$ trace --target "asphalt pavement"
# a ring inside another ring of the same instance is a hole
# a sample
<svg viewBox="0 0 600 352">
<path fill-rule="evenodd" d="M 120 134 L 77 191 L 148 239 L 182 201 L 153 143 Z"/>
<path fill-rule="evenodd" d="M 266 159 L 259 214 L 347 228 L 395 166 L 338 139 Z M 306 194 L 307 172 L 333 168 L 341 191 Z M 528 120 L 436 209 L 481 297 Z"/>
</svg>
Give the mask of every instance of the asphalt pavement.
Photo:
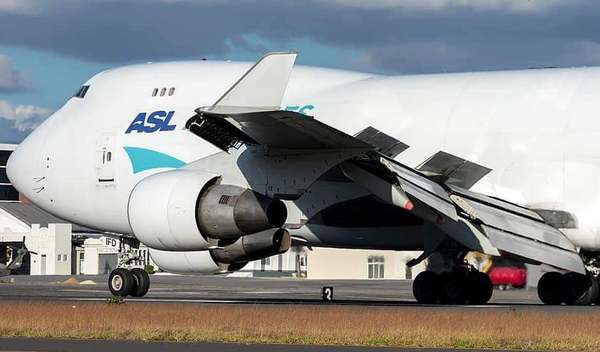
<svg viewBox="0 0 600 352">
<path fill-rule="evenodd" d="M 114 352 L 118 351 L 133 352 L 247 352 L 364 352 L 447 352 L 469 351 L 473 352 L 473 350 L 449 349 L 397 348 L 377 347 L 328 346 L 286 345 L 224 344 L 220 343 L 187 343 L 153 342 L 115 341 L 103 341 L 93 340 L 89 341 L 73 340 L 46 340 L 24 339 L 0 339 L 0 351 L 14 351 L 75 352 L 104 352 L 109 351 Z M 494 352 L 492 349 L 486 352 Z"/>
</svg>

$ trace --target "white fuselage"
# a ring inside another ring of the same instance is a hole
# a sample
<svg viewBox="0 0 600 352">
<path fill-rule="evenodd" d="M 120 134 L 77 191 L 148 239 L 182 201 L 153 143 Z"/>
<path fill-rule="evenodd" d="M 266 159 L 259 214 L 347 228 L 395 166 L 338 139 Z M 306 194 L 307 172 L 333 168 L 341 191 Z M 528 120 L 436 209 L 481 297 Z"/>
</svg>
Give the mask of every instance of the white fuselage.
<svg viewBox="0 0 600 352">
<path fill-rule="evenodd" d="M 416 166 L 441 149 L 494 170 L 475 185 L 474 190 L 534 208 L 562 210 L 575 214 L 579 222 L 579 229 L 567 233 L 577 245 L 591 249 L 600 249 L 600 125 L 597 118 L 600 110 L 600 68 L 536 70 L 403 76 L 379 76 L 329 69 L 297 67 L 293 71 L 282 107 L 311 115 L 325 123 L 352 135 L 370 125 L 408 144 L 410 148 L 396 158 L 405 164 Z M 137 65 L 106 71 L 95 76 L 85 84 L 91 86 L 84 98 L 72 98 L 29 136 L 11 157 L 9 176 L 17 189 L 39 206 L 63 218 L 92 227 L 119 233 L 131 233 L 126 207 L 132 190 L 142 178 L 177 166 L 176 161 L 189 163 L 222 151 L 183 128 L 196 108 L 212 104 L 249 68 L 249 64 L 202 61 Z M 167 160 L 164 167 L 144 169 L 144 159 L 134 166 L 126 148 L 140 148 L 162 153 Z M 174 112 L 163 130 L 146 120 L 147 132 L 135 128 L 128 133 L 133 121 L 143 113 L 142 120 L 157 111 Z M 299 208 L 290 214 L 299 218 L 307 215 Z M 175 88 L 173 96 L 167 94 L 171 87 Z M 161 96 L 162 87 L 167 93 Z"/>
</svg>

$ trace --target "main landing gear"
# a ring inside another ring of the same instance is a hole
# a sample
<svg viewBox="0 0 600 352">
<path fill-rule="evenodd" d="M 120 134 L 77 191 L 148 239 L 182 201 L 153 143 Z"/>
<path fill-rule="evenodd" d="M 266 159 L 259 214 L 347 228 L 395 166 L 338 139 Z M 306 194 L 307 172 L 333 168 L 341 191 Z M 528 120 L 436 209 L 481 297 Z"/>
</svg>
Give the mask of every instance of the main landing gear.
<svg viewBox="0 0 600 352">
<path fill-rule="evenodd" d="M 598 279 L 590 273 L 583 275 L 571 272 L 562 274 L 558 272 L 547 272 L 539 280 L 537 289 L 539 298 L 544 304 L 555 305 L 565 304 L 570 305 L 589 305 L 598 302 L 600 290 L 599 286 Z"/>
<path fill-rule="evenodd" d="M 438 274 L 432 271 L 425 271 L 420 273 L 413 282 L 413 294 L 417 301 L 422 304 L 474 304 L 478 305 L 487 303 L 491 297 L 493 292 L 493 286 L 490 279 L 487 275 L 469 267 L 457 267 L 455 270 Z"/>
<path fill-rule="evenodd" d="M 136 268 L 130 270 L 123 268 L 118 268 L 113 270 L 109 276 L 108 285 L 111 292 L 114 296 L 124 297 L 128 296 L 137 297 L 143 297 L 148 292 L 150 285 L 150 279 L 148 274 L 144 269 Z"/>
</svg>

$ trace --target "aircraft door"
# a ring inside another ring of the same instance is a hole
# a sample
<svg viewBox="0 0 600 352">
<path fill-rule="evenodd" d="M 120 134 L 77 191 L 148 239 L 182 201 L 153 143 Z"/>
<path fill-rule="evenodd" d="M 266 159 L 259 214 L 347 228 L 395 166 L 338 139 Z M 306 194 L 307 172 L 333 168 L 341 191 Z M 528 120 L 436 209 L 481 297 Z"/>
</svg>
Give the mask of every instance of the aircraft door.
<svg viewBox="0 0 600 352">
<path fill-rule="evenodd" d="M 97 180 L 99 184 L 113 184 L 115 181 L 114 150 L 114 135 L 110 134 L 105 134 L 100 137 L 97 144 L 96 158 Z"/>
</svg>

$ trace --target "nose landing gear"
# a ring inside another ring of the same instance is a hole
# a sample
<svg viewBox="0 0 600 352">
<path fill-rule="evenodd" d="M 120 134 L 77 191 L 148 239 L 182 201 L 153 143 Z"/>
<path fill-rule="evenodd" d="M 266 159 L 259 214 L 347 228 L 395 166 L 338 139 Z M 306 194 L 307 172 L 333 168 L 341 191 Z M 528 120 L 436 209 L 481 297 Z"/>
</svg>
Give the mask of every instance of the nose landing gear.
<svg viewBox="0 0 600 352">
<path fill-rule="evenodd" d="M 108 283 L 109 289 L 114 296 L 125 297 L 130 295 L 134 297 L 143 297 L 148 292 L 150 285 L 150 279 L 148 274 L 144 269 L 136 268 L 130 270 L 123 268 L 118 268 L 113 270 L 109 276 Z"/>
</svg>

